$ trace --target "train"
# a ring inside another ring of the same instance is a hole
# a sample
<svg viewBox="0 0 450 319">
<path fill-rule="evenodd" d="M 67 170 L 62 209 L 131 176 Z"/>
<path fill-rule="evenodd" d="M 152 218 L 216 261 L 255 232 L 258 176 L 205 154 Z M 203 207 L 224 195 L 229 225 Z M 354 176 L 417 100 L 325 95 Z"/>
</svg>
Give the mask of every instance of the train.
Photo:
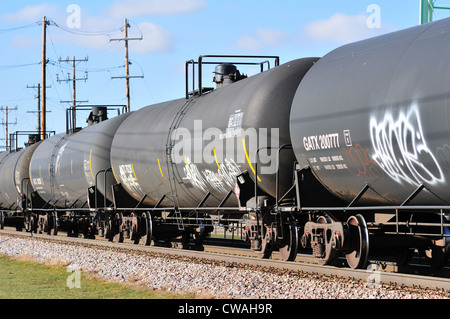
<svg viewBox="0 0 450 319">
<path fill-rule="evenodd" d="M 185 248 L 202 249 L 203 243 L 213 230 L 215 217 L 219 216 L 222 223 L 244 222 L 244 238 L 260 258 L 270 258 L 276 250 L 284 261 L 294 261 L 299 251 L 309 251 L 321 265 L 335 265 L 343 258 L 348 266 L 355 269 L 367 267 L 370 256 L 390 256 L 402 263 L 408 262 L 415 251 L 419 252 L 436 268 L 443 267 L 448 260 L 450 247 L 450 90 L 449 53 L 450 18 L 438 21 L 341 46 L 322 57 L 301 58 L 280 65 L 278 56 L 235 56 L 207 55 L 186 62 L 186 93 L 182 98 L 149 106 L 108 119 L 108 107 L 93 107 L 86 128 L 80 129 L 73 127 L 43 140 L 33 139 L 26 148 L 0 153 L 0 220 L 2 227 L 9 221 L 19 229 L 56 234 L 59 229 L 67 229 L 68 235 L 92 238 L 103 236 L 113 241 L 165 245 L 180 237 Z M 204 87 L 203 70 L 208 63 L 216 65 L 213 78 L 216 87 Z M 240 73 L 239 64 L 255 64 L 261 66 L 261 73 L 250 76 Z"/>
</svg>

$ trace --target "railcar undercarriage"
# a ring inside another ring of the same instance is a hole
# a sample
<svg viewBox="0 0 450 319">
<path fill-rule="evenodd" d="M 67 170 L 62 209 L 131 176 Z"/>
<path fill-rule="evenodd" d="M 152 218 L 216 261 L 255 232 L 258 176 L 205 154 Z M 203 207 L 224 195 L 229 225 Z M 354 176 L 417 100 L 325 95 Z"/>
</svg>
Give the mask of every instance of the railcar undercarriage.
<svg viewBox="0 0 450 319">
<path fill-rule="evenodd" d="M 396 256 L 399 263 L 407 263 L 415 250 L 428 259 L 432 267 L 439 268 L 444 266 L 450 255 L 450 206 L 390 206 L 360 207 L 355 205 L 369 187 L 364 189 L 348 206 L 338 206 L 335 201 L 329 206 L 302 206 L 300 201 L 305 180 L 310 184 L 311 179 L 310 171 L 297 168 L 294 174 L 294 184 L 281 199 L 285 200 L 291 196 L 295 205 L 283 205 L 281 200 L 274 201 L 268 197 L 259 195 L 256 191 L 246 203 L 246 208 L 249 212 L 246 228 L 246 238 L 251 242 L 251 247 L 260 258 L 270 258 L 275 249 L 279 250 L 283 260 L 290 261 L 295 260 L 298 249 L 305 248 L 310 249 L 321 265 L 334 265 L 340 256 L 344 256 L 348 266 L 355 269 L 366 267 L 370 256 Z M 241 193 L 251 193 L 242 189 L 255 187 L 250 183 L 239 184 Z M 421 188 L 405 200 L 405 204 L 409 203 L 423 188 Z M 327 198 L 327 194 L 322 190 L 316 189 L 319 198 Z M 328 198 L 326 202 L 331 203 Z"/>
<path fill-rule="evenodd" d="M 272 198 L 260 194 L 250 198 L 238 209 L 219 207 L 213 209 L 205 207 L 173 209 L 157 205 L 152 208 L 139 207 L 139 203 L 132 208 L 119 207 L 119 200 L 108 207 L 69 209 L 59 209 L 52 207 L 33 208 L 32 200 L 27 210 L 1 211 L 0 218 L 0 228 L 6 224 L 14 226 L 19 230 L 56 235 L 60 229 L 67 231 L 68 236 L 77 236 L 81 234 L 86 238 L 95 239 L 97 235 L 115 242 L 130 242 L 136 244 L 151 245 L 152 239 L 155 245 L 171 246 L 171 241 L 180 236 L 183 248 L 202 250 L 204 241 L 214 229 L 210 212 L 221 212 L 225 217 L 222 222 L 245 221 L 245 238 L 260 258 L 270 258 L 273 251 L 277 250 L 284 261 L 295 261 L 298 251 L 307 248 L 321 265 L 336 265 L 339 257 L 345 257 L 348 266 L 355 269 L 366 268 L 370 256 L 396 256 L 399 263 L 407 263 L 415 250 L 428 259 L 433 268 L 443 267 L 448 260 L 450 253 L 450 207 L 405 206 L 393 207 L 360 207 L 356 206 L 336 207 L 303 207 L 289 205 L 293 201 L 287 200 L 288 205 L 276 205 Z M 252 194 L 246 187 L 254 187 L 246 177 L 247 185 L 236 182 L 240 195 L 240 203 Z M 302 178 L 294 178 L 294 185 L 288 192 L 301 195 Z M 296 176 L 302 173 L 295 171 Z"/>
</svg>

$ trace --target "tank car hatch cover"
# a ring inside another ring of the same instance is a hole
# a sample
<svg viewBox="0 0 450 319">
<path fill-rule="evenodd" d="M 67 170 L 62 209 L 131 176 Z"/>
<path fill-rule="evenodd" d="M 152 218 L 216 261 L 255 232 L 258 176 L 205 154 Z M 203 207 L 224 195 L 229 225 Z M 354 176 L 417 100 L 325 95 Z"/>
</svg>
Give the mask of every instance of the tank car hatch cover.
<svg viewBox="0 0 450 319">
<path fill-rule="evenodd" d="M 450 18 L 343 46 L 331 52 L 317 62 L 307 74 L 299 86 L 292 106 L 290 127 L 294 151 L 301 166 L 310 166 L 319 180 L 335 194 L 347 200 L 352 200 L 367 183 L 375 191 L 370 199 L 379 204 L 389 202 L 400 204 L 421 184 L 425 184 L 430 191 L 421 193 L 415 203 L 431 203 L 439 205 L 445 202 L 450 203 L 450 196 L 447 191 L 450 172 L 446 152 L 450 131 L 448 105 L 448 89 L 450 81 L 450 58 L 447 54 L 450 50 Z M 337 133 L 335 141 L 332 135 Z"/>
</svg>

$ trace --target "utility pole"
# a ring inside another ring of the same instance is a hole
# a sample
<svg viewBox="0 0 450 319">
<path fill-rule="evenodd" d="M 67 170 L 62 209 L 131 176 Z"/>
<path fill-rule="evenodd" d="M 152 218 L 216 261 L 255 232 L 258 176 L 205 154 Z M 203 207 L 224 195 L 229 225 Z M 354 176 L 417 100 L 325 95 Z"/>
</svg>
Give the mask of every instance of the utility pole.
<svg viewBox="0 0 450 319">
<path fill-rule="evenodd" d="M 7 151 L 9 150 L 9 146 L 8 143 L 9 139 L 8 126 L 11 125 L 16 125 L 17 123 L 17 118 L 16 121 L 13 123 L 9 123 L 8 120 L 8 116 L 10 111 L 12 111 L 17 110 L 17 106 L 14 108 L 8 108 L 8 106 L 2 106 L 0 109 L 1 111 L 5 111 L 5 118 L 4 122 L 3 119 L 1 125 L 5 127 L 5 150 Z"/>
<path fill-rule="evenodd" d="M 74 55 L 71 61 L 67 56 L 66 60 L 59 59 L 59 62 L 72 62 L 73 74 L 72 79 L 70 79 L 70 75 L 67 76 L 67 79 L 60 80 L 57 74 L 57 81 L 60 82 L 65 82 L 72 81 L 72 92 L 73 90 L 72 97 L 72 128 L 75 129 L 76 127 L 76 107 L 77 103 L 87 102 L 89 101 L 77 101 L 76 98 L 76 81 L 82 80 L 86 81 L 87 79 L 87 72 L 85 72 L 85 77 L 83 78 L 76 78 L 76 66 L 77 62 L 86 62 L 88 61 L 88 57 L 87 57 L 83 59 L 76 59 Z M 66 103 L 71 101 L 59 101 L 62 103 Z"/>
<path fill-rule="evenodd" d="M 49 23 L 49 22 L 44 15 L 43 20 L 43 25 L 42 48 L 42 105 L 41 112 L 42 110 L 41 117 L 41 140 L 45 140 L 46 138 L 46 65 L 48 61 L 47 62 L 46 55 L 46 28 Z"/>
<path fill-rule="evenodd" d="M 112 77 L 112 79 L 121 79 L 125 78 L 126 80 L 126 97 L 127 101 L 126 112 L 130 112 L 131 107 L 130 106 L 130 81 L 129 83 L 130 78 L 142 78 L 145 76 L 130 76 L 129 73 L 129 66 L 131 63 L 129 62 L 128 51 L 128 41 L 133 40 L 141 40 L 143 39 L 142 35 L 140 38 L 129 38 L 128 35 L 128 29 L 130 26 L 127 19 L 125 19 L 124 24 L 124 38 L 118 39 L 112 39 L 109 41 L 124 41 L 125 43 L 125 76 L 116 77 Z"/>
<path fill-rule="evenodd" d="M 41 118 L 41 85 L 39 82 L 38 85 L 27 85 L 27 88 L 37 89 L 37 94 L 35 97 L 37 100 L 37 112 L 35 111 L 27 111 L 27 113 L 36 113 L 38 114 L 37 119 L 37 128 L 38 134 L 40 138 L 42 137 Z M 46 88 L 51 88 L 51 86 L 47 86 Z"/>
<path fill-rule="evenodd" d="M 27 88 L 33 88 L 37 88 L 38 92 L 37 96 L 36 97 L 38 101 L 37 104 L 38 122 L 37 130 L 40 138 L 42 138 L 41 131 L 42 131 L 41 126 L 41 107 L 40 103 L 41 99 L 41 85 L 40 83 L 36 86 L 38 87 L 34 86 L 36 85 L 30 86 L 27 85 Z"/>
</svg>

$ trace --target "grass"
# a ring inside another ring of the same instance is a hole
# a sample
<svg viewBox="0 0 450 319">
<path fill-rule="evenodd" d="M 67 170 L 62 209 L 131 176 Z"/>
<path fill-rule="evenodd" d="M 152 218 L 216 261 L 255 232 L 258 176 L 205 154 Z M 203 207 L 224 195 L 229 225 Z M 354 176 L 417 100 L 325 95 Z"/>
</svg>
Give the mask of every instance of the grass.
<svg viewBox="0 0 450 319">
<path fill-rule="evenodd" d="M 0 255 L 0 299 L 178 299 L 195 298 L 194 294 L 177 294 L 169 292 L 148 290 L 127 284 L 113 283 L 95 278 L 91 275 L 81 272 L 79 279 L 79 284 L 80 288 L 68 288 L 68 282 L 75 285 L 75 273 L 68 272 L 66 267 L 42 264 L 30 261 L 25 258 L 13 259 L 6 256 Z"/>
</svg>

